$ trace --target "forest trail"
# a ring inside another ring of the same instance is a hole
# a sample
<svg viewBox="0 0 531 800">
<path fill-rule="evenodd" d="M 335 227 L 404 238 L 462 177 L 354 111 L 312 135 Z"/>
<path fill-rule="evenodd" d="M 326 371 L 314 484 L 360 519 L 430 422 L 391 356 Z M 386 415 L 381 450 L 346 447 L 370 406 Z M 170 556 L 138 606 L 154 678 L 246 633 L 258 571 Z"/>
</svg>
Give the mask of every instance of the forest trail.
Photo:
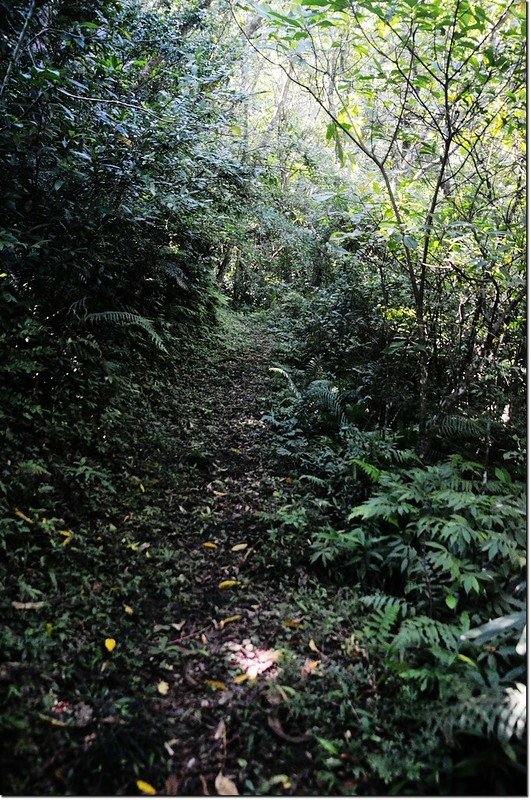
<svg viewBox="0 0 531 800">
<path fill-rule="evenodd" d="M 278 685 L 287 651 L 302 644 L 297 668 L 304 677 L 318 668 L 321 658 L 313 641 L 303 642 L 304 617 L 287 593 L 277 564 L 268 563 L 268 523 L 264 516 L 273 513 L 280 497 L 285 498 L 293 479 L 277 471 L 270 455 L 271 432 L 262 418 L 271 384 L 274 342 L 262 323 L 246 322 L 240 327 L 235 345 L 211 352 L 209 363 L 199 365 L 186 378 L 183 431 L 175 440 L 176 450 L 180 452 L 183 472 L 179 492 L 173 495 L 168 514 L 177 517 L 182 559 L 176 566 L 186 587 L 172 617 L 154 626 L 157 631 L 170 625 L 168 670 L 160 675 L 159 692 L 162 696 L 154 708 L 162 727 L 173 726 L 174 734 L 165 746 L 173 766 L 162 791 L 169 794 L 217 794 L 215 779 L 220 772 L 235 781 L 238 791 L 248 793 L 259 786 L 254 782 L 243 784 L 248 777 L 263 781 L 268 777 L 289 792 L 311 765 L 312 758 L 306 744 L 313 738 L 303 731 L 286 729 L 274 710 L 287 697 L 285 688 Z M 170 657 L 179 654 L 182 670 Z M 308 788 L 308 774 L 302 782 Z"/>
</svg>

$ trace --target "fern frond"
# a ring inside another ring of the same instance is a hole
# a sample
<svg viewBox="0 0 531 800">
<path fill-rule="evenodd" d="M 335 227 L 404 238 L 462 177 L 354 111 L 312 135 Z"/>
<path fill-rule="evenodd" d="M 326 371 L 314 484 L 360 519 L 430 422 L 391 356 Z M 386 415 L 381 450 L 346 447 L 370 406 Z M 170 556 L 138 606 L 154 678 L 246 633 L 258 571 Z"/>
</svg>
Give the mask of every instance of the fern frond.
<svg viewBox="0 0 531 800">
<path fill-rule="evenodd" d="M 398 603 L 400 615 L 404 618 L 415 614 L 415 607 L 411 605 L 404 599 L 388 595 L 382 593 L 377 594 L 361 596 L 360 601 L 363 605 L 376 611 L 386 609 L 390 606 L 395 607 Z"/>
<path fill-rule="evenodd" d="M 270 367 L 268 371 L 282 375 L 286 380 L 292 392 L 297 399 L 301 399 L 301 394 L 292 379 L 288 372 L 284 369 L 279 367 Z"/>
<path fill-rule="evenodd" d="M 102 351 L 97 341 L 91 334 L 85 335 L 87 336 L 73 338 L 69 338 L 66 343 L 70 351 L 79 358 L 81 358 L 92 355 L 102 356 Z"/>
<path fill-rule="evenodd" d="M 163 261 L 158 263 L 157 268 L 158 270 L 163 272 L 174 280 L 177 285 L 184 290 L 188 290 L 190 287 L 189 282 L 183 270 L 176 264 L 170 261 Z"/>
<path fill-rule="evenodd" d="M 135 313 L 124 311 L 108 311 L 88 314 L 84 320 L 98 324 L 110 324 L 133 325 L 142 328 L 149 336 L 155 345 L 164 352 L 168 353 L 162 339 L 155 330 L 151 321 L 144 317 Z"/>
<path fill-rule="evenodd" d="M 299 480 L 305 480 L 314 485 L 320 487 L 328 487 L 330 483 L 326 480 L 314 475 L 304 474 L 299 476 Z"/>
<path fill-rule="evenodd" d="M 77 317 L 86 317 L 86 298 L 85 296 L 71 304 L 68 310 L 68 314 L 71 314 Z"/>
<path fill-rule="evenodd" d="M 456 730 L 471 731 L 480 735 L 488 735 L 495 734 L 500 741 L 507 742 L 513 737 L 523 738 L 526 728 L 526 685 L 518 682 L 510 687 L 484 690 L 478 695 L 462 699 L 453 708 L 446 706 L 444 718 L 440 717 L 439 726 L 446 728 L 447 733 L 452 733 Z"/>
<path fill-rule="evenodd" d="M 392 648 L 402 653 L 409 648 L 422 646 L 437 647 L 443 644 L 449 650 L 457 650 L 460 630 L 455 626 L 440 622 L 429 617 L 423 615 L 407 619 L 403 621 L 399 631 L 392 642 Z"/>
<path fill-rule="evenodd" d="M 389 598 L 387 603 L 370 614 L 365 621 L 363 628 L 363 632 L 364 636 L 371 639 L 373 644 L 388 646 L 391 635 L 391 631 L 399 616 L 401 611 L 401 605 L 400 601 Z"/>
<path fill-rule="evenodd" d="M 348 423 L 341 401 L 341 396 L 337 389 L 334 388 L 329 380 L 315 380 L 305 389 L 305 398 L 319 407 L 332 413 L 336 418 L 341 427 L 346 427 Z"/>
<path fill-rule="evenodd" d="M 373 481 L 378 481 L 382 473 L 382 471 L 373 465 L 367 462 L 360 458 L 353 458 L 352 461 L 353 464 L 361 469 L 363 473 Z"/>
<path fill-rule="evenodd" d="M 480 438 L 484 436 L 487 431 L 487 425 L 483 420 L 473 419 L 460 415 L 445 415 L 439 427 L 439 433 L 444 439 L 467 438 Z"/>
</svg>

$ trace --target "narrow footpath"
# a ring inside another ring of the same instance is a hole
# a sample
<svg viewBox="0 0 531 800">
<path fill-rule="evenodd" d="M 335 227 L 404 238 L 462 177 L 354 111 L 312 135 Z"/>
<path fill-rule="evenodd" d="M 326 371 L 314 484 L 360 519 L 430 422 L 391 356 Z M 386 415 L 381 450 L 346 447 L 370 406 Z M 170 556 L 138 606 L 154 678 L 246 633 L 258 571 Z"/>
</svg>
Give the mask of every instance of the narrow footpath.
<svg viewBox="0 0 531 800">
<path fill-rule="evenodd" d="M 305 628 L 305 615 L 288 592 L 279 569 L 282 558 L 270 538 L 268 515 L 273 517 L 280 500 L 284 502 L 294 480 L 271 459 L 271 429 L 261 418 L 268 409 L 273 359 L 271 335 L 260 325 L 242 326 L 231 349 L 214 353 L 210 363 L 199 365 L 183 391 L 184 430 L 175 438 L 175 449 L 184 473 L 178 491 L 169 498 L 183 552 L 178 565 L 184 588 L 182 602 L 175 600 L 175 615 L 165 623 L 173 631 L 159 686 L 161 696 L 153 709 L 175 733 L 164 745 L 169 757 L 169 772 L 165 786 L 156 789 L 171 794 L 209 794 L 262 791 L 291 794 L 302 779 L 300 790 L 307 791 L 312 767 L 311 734 L 291 727 L 282 708 L 289 700 L 290 691 L 282 687 L 285 667 L 304 677 L 319 669 L 321 657 Z M 181 670 L 171 659 L 178 654 Z"/>
</svg>

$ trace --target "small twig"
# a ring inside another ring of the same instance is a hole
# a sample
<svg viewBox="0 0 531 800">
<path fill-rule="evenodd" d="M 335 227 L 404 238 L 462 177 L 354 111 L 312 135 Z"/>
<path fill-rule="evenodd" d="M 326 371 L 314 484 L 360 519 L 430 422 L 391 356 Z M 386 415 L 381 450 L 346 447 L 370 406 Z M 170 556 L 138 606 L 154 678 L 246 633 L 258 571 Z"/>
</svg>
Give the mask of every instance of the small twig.
<svg viewBox="0 0 531 800">
<path fill-rule="evenodd" d="M 199 635 L 209 630 L 213 625 L 209 625 L 204 628 L 181 637 L 174 640 L 170 640 L 167 644 L 176 644 L 194 637 Z"/>
<path fill-rule="evenodd" d="M 105 103 L 117 105 L 144 112 L 152 116 L 162 119 L 159 115 L 143 106 L 119 100 L 107 98 L 102 98 L 78 95 L 71 93 L 66 90 L 61 88 L 57 88 L 57 91 L 73 99 L 74 99 L 86 102 Z"/>
<path fill-rule="evenodd" d="M 7 84 L 13 68 L 18 59 L 21 47 L 29 24 L 32 18 L 35 8 L 36 0 L 31 0 L 31 2 L 27 12 L 26 17 L 11 59 L 7 67 L 5 75 L 0 88 L 0 97 L 2 96 Z"/>
</svg>

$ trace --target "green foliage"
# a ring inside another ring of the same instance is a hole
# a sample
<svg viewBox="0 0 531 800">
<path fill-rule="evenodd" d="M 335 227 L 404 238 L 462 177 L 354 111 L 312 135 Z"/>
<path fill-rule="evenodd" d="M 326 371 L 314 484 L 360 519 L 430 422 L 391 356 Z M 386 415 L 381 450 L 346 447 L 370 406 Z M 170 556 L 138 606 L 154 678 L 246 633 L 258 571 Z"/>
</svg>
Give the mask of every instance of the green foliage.
<svg viewBox="0 0 531 800">
<path fill-rule="evenodd" d="M 151 321 L 137 314 L 129 312 L 107 311 L 105 312 L 93 313 L 86 316 L 86 321 L 98 324 L 106 323 L 122 325 L 133 325 L 142 328 L 149 336 L 158 348 L 164 352 L 168 352 L 165 347 L 161 338 L 154 329 Z"/>
</svg>

